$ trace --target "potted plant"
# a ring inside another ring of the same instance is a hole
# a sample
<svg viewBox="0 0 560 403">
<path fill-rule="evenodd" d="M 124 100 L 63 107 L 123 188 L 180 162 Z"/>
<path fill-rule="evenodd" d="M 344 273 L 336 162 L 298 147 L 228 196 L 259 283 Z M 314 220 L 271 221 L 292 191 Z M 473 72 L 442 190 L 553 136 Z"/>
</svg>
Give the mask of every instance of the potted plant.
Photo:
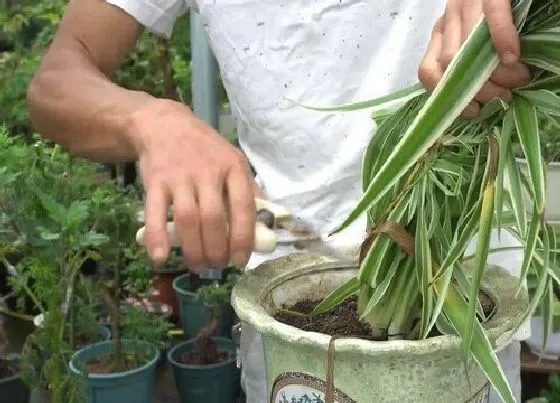
<svg viewBox="0 0 560 403">
<path fill-rule="evenodd" d="M 21 377 L 21 370 L 20 366 L 21 358 L 19 354 L 8 354 L 7 351 L 8 340 L 5 334 L 2 321 L 0 317 L 0 395 L 5 399 L 11 403 L 27 403 L 29 398 L 29 391 Z"/>
<path fill-rule="evenodd" d="M 232 340 L 224 337 L 216 336 L 221 326 L 223 307 L 229 301 L 232 288 L 238 278 L 238 274 L 232 271 L 224 284 L 216 281 L 211 284 L 202 286 L 198 290 L 197 294 L 211 316 L 210 325 L 201 329 L 196 337 L 176 345 L 168 352 L 168 361 L 172 364 L 176 387 L 179 392 L 181 402 L 198 403 L 221 403 L 236 402 L 240 392 L 239 381 L 239 371 L 237 367 L 236 352 L 236 347 Z"/>
<path fill-rule="evenodd" d="M 180 310 L 176 294 L 173 285 L 174 280 L 180 276 L 186 274 L 188 270 L 178 248 L 172 248 L 169 259 L 163 265 L 151 265 L 150 268 L 154 285 L 155 292 L 153 296 L 154 300 L 169 306 L 171 307 L 174 313 L 178 313 Z"/>
<path fill-rule="evenodd" d="M 296 255 L 269 262 L 243 276 L 232 293 L 232 303 L 242 323 L 248 323 L 262 335 L 270 401 L 279 402 L 313 394 L 328 402 L 397 401 L 481 401 L 492 385 L 505 402 L 516 401 L 495 353 L 510 342 L 512 336 L 532 314 L 542 299 L 547 306 L 558 269 L 549 252 L 554 249 L 550 225 L 544 221 L 545 187 L 537 114 L 558 114 L 560 98 L 555 92 L 558 71 L 542 60 L 556 60 L 546 29 L 560 26 L 557 1 L 548 0 L 514 0 L 514 17 L 521 35 L 523 58 L 536 72 L 530 86 L 515 90 L 512 105 L 496 100 L 485 105 L 477 119 L 465 120 L 460 115 L 499 64 L 486 21 L 482 18 L 450 65 L 435 91 L 427 95 L 420 84 L 379 99 L 333 108 L 313 108 L 321 110 L 353 110 L 371 107 L 379 127 L 365 152 L 362 169 L 363 195 L 345 221 L 331 232 L 338 233 L 364 214 L 368 219 L 368 232 L 354 266 L 342 268 L 340 263 L 317 257 Z M 500 268 L 487 265 L 491 229 L 497 228 L 512 234 L 523 243 L 524 260 L 519 280 Z M 530 176 L 522 182 L 510 139 L 518 137 L 528 163 Z M 531 265 L 536 268 L 539 280 L 530 305 L 522 284 Z M 531 221 L 527 223 L 522 188 L 529 192 L 535 201 Z M 465 249 L 477 234 L 475 257 L 470 264 L 463 259 Z M 511 187 L 503 188 L 506 171 Z"/>
<path fill-rule="evenodd" d="M 173 287 L 175 291 L 179 305 L 180 320 L 183 328 L 184 338 L 188 340 L 197 337 L 201 329 L 208 327 L 211 323 L 212 319 L 212 314 L 200 298 L 199 288 L 208 285 L 214 285 L 216 281 L 204 279 L 194 274 L 188 273 L 176 278 L 173 282 Z M 220 318 L 219 327 L 216 331 L 216 335 L 221 336 L 230 337 L 234 319 L 234 312 L 228 300 L 224 300 L 220 307 Z M 220 282 L 225 285 L 230 282 L 229 277 L 235 274 L 235 268 L 230 267 L 223 270 Z"/>
<path fill-rule="evenodd" d="M 105 301 L 109 312 L 112 340 L 89 345 L 73 354 L 69 362 L 70 371 L 79 379 L 83 379 L 86 384 L 87 402 L 107 402 L 132 401 L 140 403 L 145 402 L 151 402 L 155 385 L 155 373 L 156 365 L 159 359 L 159 350 L 154 344 L 138 338 L 136 334 L 127 333 L 128 339 L 123 339 L 121 300 L 122 283 L 121 279 L 122 261 L 122 248 L 118 218 L 122 213 L 116 206 L 111 210 L 117 226 L 116 233 L 116 251 L 114 263 L 108 272 L 113 272 L 113 279 L 103 283 Z"/>
<path fill-rule="evenodd" d="M 558 360 L 560 357 L 560 302 L 557 291 L 548 297 L 551 299 L 547 304 L 541 303 L 531 318 L 531 335 L 525 342 L 533 354 L 541 358 L 549 360 Z M 528 290 L 530 295 L 534 295 L 538 279 L 534 272 L 530 272 L 528 276 Z M 552 316 L 547 320 L 546 316 Z M 545 326 L 550 326 L 549 330 Z"/>
<path fill-rule="evenodd" d="M 540 136 L 540 143 L 543 159 L 546 165 L 546 197 L 547 201 L 545 209 L 545 215 L 546 219 L 556 224 L 560 219 L 560 206 L 557 202 L 560 198 L 560 188 L 556 187 L 556 184 L 560 183 L 560 130 L 558 126 L 558 117 L 551 115 L 541 115 L 543 122 L 541 126 Z M 521 169 L 521 172 L 525 175 L 529 175 L 527 162 L 523 155 L 521 146 L 517 144 L 516 150 L 517 162 Z M 526 192 L 525 197 L 526 208 L 528 213 L 532 213 L 532 204 L 530 196 Z"/>
</svg>

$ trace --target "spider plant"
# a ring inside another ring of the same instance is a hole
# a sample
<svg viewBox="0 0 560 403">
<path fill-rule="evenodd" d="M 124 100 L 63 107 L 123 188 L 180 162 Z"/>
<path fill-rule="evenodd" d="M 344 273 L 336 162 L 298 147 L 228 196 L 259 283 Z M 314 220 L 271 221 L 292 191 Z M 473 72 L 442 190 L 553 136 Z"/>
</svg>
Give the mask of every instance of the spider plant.
<svg viewBox="0 0 560 403">
<path fill-rule="evenodd" d="M 523 284 L 530 267 L 535 270 L 538 280 L 532 302 L 512 333 L 522 325 L 542 300 L 549 332 L 552 319 L 552 281 L 560 282 L 560 269 L 550 253 L 555 244 L 554 233 L 543 217 L 545 202 L 545 168 L 539 145 L 539 132 L 543 122 L 560 116 L 560 2 L 556 0 L 513 0 L 513 16 L 522 41 L 522 61 L 533 69 L 533 79 L 529 85 L 514 90 L 514 99 L 509 105 L 497 99 L 487 104 L 476 119 L 463 119 L 460 114 L 498 66 L 499 58 L 492 43 L 487 23 L 482 17 L 448 68 L 433 94 L 427 94 L 417 85 L 382 98 L 343 106 L 311 109 L 326 111 L 372 108 L 378 129 L 364 154 L 362 170 L 363 195 L 349 216 L 333 233 L 341 231 L 363 214 L 368 214 L 369 233 L 362 246 L 359 274 L 326 297 L 315 309 L 314 314 L 329 310 L 351 295 L 358 294 L 360 320 L 369 324 L 377 336 L 389 339 L 423 339 L 437 332 L 461 336 L 464 358 L 476 360 L 504 401 L 513 403 L 514 397 L 483 327 L 489 316 L 481 307 L 481 278 L 486 266 L 491 229 L 507 230 L 521 241 L 524 257 L 519 289 Z M 529 168 L 527 176 L 523 175 L 515 163 L 512 139 L 520 144 Z M 468 270 L 464 260 L 464 252 L 469 243 L 478 234 L 477 245 L 473 261 Z M 532 216 L 527 218 L 522 192 L 527 192 L 535 202 Z"/>
</svg>

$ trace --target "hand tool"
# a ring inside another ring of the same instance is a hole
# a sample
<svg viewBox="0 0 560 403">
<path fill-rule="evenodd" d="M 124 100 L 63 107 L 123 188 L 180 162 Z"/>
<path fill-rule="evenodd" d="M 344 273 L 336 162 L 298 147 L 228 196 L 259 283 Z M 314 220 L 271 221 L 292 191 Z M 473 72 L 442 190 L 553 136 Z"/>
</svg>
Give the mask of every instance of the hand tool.
<svg viewBox="0 0 560 403">
<path fill-rule="evenodd" d="M 359 254 L 359 245 L 352 244 L 342 247 L 333 247 L 321 236 L 313 230 L 312 226 L 304 220 L 297 218 L 284 207 L 265 199 L 255 198 L 257 214 L 257 220 L 255 226 L 255 240 L 253 251 L 261 253 L 273 253 L 279 245 L 287 245 L 291 244 L 296 248 L 319 254 L 348 263 L 357 262 Z M 177 247 L 181 245 L 175 229 L 175 223 L 171 220 L 167 225 L 167 233 L 169 242 L 172 247 Z M 201 273 L 201 278 L 220 278 L 223 269 L 208 269 Z M 139 244 L 144 244 L 145 226 L 137 231 L 136 239 Z"/>
</svg>

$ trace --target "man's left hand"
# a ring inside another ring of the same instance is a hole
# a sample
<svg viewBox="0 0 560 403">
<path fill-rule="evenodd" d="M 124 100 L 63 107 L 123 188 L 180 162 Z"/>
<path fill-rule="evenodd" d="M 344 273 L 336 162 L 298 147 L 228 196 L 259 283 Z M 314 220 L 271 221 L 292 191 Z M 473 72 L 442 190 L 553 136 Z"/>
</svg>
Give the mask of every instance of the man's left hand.
<svg viewBox="0 0 560 403">
<path fill-rule="evenodd" d="M 434 27 L 431 40 L 426 53 L 419 69 L 419 78 L 430 93 L 435 89 L 444 72 L 462 45 L 476 25 L 480 17 L 484 13 L 491 34 L 492 40 L 500 58 L 500 64 L 491 77 L 463 112 L 464 117 L 475 117 L 479 112 L 482 104 L 486 103 L 496 97 L 508 102 L 512 99 L 511 89 L 524 85 L 530 81 L 530 73 L 527 67 L 519 62 L 520 46 L 518 33 L 514 24 L 510 0 L 448 0 L 444 15 L 440 18 Z"/>
</svg>

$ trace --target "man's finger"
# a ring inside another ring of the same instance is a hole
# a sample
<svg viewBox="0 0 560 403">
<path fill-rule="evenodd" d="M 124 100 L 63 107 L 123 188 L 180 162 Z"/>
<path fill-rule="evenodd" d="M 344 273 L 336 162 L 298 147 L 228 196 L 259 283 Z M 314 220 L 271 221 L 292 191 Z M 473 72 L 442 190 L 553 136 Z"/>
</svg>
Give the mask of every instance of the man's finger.
<svg viewBox="0 0 560 403">
<path fill-rule="evenodd" d="M 241 170 L 232 170 L 227 179 L 227 190 L 230 212 L 230 230 L 229 234 L 230 248 L 230 255 L 235 264 L 241 267 L 245 266 L 253 249 L 254 245 L 256 214 L 253 186 L 250 179 L 245 171 Z"/>
<path fill-rule="evenodd" d="M 205 259 L 213 268 L 223 268 L 228 264 L 229 254 L 227 219 L 223 201 L 224 189 L 223 183 L 215 179 L 199 180 L 198 197 L 200 213 L 202 242 Z"/>
<path fill-rule="evenodd" d="M 512 92 L 506 88 L 500 86 L 491 81 L 487 81 L 475 97 L 475 100 L 483 104 L 489 103 L 492 99 L 497 98 L 501 99 L 506 102 L 510 102 L 512 98 Z"/>
<path fill-rule="evenodd" d="M 461 115 L 465 118 L 471 119 L 477 117 L 480 112 L 480 105 L 477 101 L 472 101 L 463 111 Z"/>
<path fill-rule="evenodd" d="M 462 28 L 461 11 L 459 3 L 454 0 L 449 0 L 447 6 L 444 18 L 443 36 L 441 48 L 440 62 L 443 66 L 444 70 L 449 65 L 460 48 L 462 43 Z"/>
<path fill-rule="evenodd" d="M 462 38 L 464 42 L 471 33 L 478 22 L 483 13 L 482 1 L 478 0 L 464 0 L 461 14 L 462 16 Z"/>
<path fill-rule="evenodd" d="M 491 76 L 491 80 L 495 83 L 503 87 L 508 88 L 515 88 L 520 87 L 526 85 L 530 82 L 531 76 L 530 70 L 524 65 L 520 63 L 516 63 L 516 64 L 509 66 L 500 65 Z"/>
<path fill-rule="evenodd" d="M 427 90 L 429 92 L 433 92 L 437 85 L 443 74 L 443 70 L 439 60 L 441 54 L 442 42 L 442 38 L 443 20 L 441 19 L 435 24 L 431 39 L 424 57 L 419 67 L 418 75 L 419 79 Z"/>
<path fill-rule="evenodd" d="M 167 232 L 166 228 L 167 218 L 167 210 L 169 203 L 169 198 L 166 189 L 161 185 L 153 185 L 147 189 L 145 207 L 145 224 L 146 228 L 145 239 L 145 245 L 152 260 L 158 263 L 162 263 L 167 259 L 169 251 Z"/>
<path fill-rule="evenodd" d="M 177 235 L 181 243 L 183 254 L 187 262 L 189 269 L 196 272 L 200 269 L 204 268 L 205 264 L 200 231 L 200 216 L 196 199 L 196 191 L 194 185 L 189 183 L 180 185 L 174 189 L 173 202 L 173 213 Z"/>
<path fill-rule="evenodd" d="M 506 65 L 511 65 L 515 63 L 519 60 L 520 52 L 520 47 L 518 33 L 513 20 L 511 5 L 511 0 L 484 0 L 484 12 L 489 28 L 494 45 L 500 57 L 501 62 Z"/>
</svg>

